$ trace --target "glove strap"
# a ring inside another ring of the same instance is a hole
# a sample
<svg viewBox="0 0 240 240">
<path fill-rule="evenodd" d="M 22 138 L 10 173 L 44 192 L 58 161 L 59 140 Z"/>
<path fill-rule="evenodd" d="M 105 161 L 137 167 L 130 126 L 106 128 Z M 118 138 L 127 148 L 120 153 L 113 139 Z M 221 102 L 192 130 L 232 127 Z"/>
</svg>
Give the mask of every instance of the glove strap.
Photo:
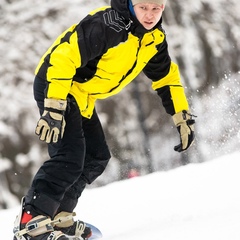
<svg viewBox="0 0 240 240">
<path fill-rule="evenodd" d="M 63 111 L 56 109 L 52 108 L 44 107 L 44 111 L 45 110 L 49 112 L 57 113 L 63 115 L 64 115 L 65 111 L 66 110 L 61 110 Z"/>
<path fill-rule="evenodd" d="M 172 116 L 174 124 L 177 126 L 179 126 L 181 123 L 186 122 L 190 125 L 191 125 L 195 123 L 195 119 L 194 121 L 193 117 L 198 117 L 194 115 L 189 113 L 188 111 L 184 110 L 182 111 L 177 113 Z"/>
<path fill-rule="evenodd" d="M 189 113 L 188 111 L 184 110 L 182 111 L 183 119 L 186 120 L 192 120 L 194 116 L 195 118 L 198 117 L 194 115 Z"/>
</svg>

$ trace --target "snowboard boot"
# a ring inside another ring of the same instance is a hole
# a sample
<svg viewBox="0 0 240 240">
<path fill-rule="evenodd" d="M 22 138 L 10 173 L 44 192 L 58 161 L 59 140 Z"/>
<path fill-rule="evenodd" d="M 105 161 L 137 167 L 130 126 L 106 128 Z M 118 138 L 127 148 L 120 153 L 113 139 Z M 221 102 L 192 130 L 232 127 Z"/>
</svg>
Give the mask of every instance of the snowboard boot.
<svg viewBox="0 0 240 240">
<path fill-rule="evenodd" d="M 74 236 L 79 239 L 86 240 L 91 237 L 92 233 L 91 228 L 87 226 L 86 225 L 84 222 L 79 220 L 75 221 L 74 221 L 73 217 L 71 217 L 73 218 L 68 220 L 70 221 L 66 221 L 63 223 L 57 223 L 54 228 L 55 230 L 60 231 L 69 236 Z M 55 218 L 60 218 L 60 219 L 66 216 L 69 216 L 71 213 L 65 212 L 59 212 L 61 213 L 57 214 Z M 72 215 L 75 216 L 75 213 L 72 213 Z"/>
<path fill-rule="evenodd" d="M 24 200 L 24 198 L 22 201 L 21 208 L 20 212 L 16 219 L 14 223 L 14 230 L 13 228 L 14 236 L 13 240 L 66 240 L 70 239 L 66 237 L 65 234 L 60 231 L 55 231 L 53 226 L 57 223 L 67 221 L 73 217 L 63 217 L 65 218 L 51 220 L 51 218 L 43 215 L 39 215 L 38 213 L 34 211 L 34 209 L 29 206 L 27 206 L 23 208 Z"/>
</svg>

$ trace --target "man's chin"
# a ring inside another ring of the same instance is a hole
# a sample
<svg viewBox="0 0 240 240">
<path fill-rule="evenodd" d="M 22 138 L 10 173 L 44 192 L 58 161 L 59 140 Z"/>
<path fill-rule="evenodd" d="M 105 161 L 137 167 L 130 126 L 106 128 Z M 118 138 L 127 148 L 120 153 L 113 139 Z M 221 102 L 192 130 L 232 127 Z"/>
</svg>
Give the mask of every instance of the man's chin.
<svg viewBox="0 0 240 240">
<path fill-rule="evenodd" d="M 143 26 L 146 30 L 150 30 L 154 28 L 154 25 L 145 25 L 147 24 L 143 25 Z"/>
</svg>

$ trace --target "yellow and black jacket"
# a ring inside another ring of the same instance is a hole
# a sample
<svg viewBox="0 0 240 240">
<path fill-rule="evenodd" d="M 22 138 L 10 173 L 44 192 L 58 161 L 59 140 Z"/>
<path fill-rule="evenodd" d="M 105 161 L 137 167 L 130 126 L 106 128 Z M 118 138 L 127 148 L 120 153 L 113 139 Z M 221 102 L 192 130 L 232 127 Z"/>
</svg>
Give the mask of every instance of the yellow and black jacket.
<svg viewBox="0 0 240 240">
<path fill-rule="evenodd" d="M 181 85 L 179 71 L 177 65 L 171 61 L 168 52 L 168 48 L 165 34 L 161 26 L 161 20 L 152 31 L 145 30 L 134 16 L 129 13 L 127 0 L 112 0 L 110 6 L 100 8 L 90 13 L 78 24 L 72 26 L 59 36 L 53 44 L 43 56 L 36 70 L 36 75 L 48 82 L 46 93 L 46 98 L 66 99 L 69 93 L 74 96 L 80 109 L 81 113 L 84 117 L 91 118 L 96 99 L 103 99 L 113 95 L 120 91 L 128 84 L 142 71 L 152 80 L 152 88 L 157 91 L 167 112 L 172 115 L 183 110 L 188 110 L 188 105 L 182 84 Z"/>
</svg>

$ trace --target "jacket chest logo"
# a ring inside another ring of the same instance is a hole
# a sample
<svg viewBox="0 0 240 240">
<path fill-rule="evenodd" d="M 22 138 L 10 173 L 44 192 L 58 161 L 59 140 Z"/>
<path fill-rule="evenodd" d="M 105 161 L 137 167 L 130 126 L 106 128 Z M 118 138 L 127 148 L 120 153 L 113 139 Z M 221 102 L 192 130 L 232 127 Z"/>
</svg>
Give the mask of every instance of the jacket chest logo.
<svg viewBox="0 0 240 240">
<path fill-rule="evenodd" d="M 122 17 L 120 17 L 118 13 L 114 10 L 111 10 L 103 14 L 105 24 L 115 31 L 118 32 L 122 31 L 123 29 L 127 29 L 129 26 L 125 23 L 124 22 Z"/>
</svg>

